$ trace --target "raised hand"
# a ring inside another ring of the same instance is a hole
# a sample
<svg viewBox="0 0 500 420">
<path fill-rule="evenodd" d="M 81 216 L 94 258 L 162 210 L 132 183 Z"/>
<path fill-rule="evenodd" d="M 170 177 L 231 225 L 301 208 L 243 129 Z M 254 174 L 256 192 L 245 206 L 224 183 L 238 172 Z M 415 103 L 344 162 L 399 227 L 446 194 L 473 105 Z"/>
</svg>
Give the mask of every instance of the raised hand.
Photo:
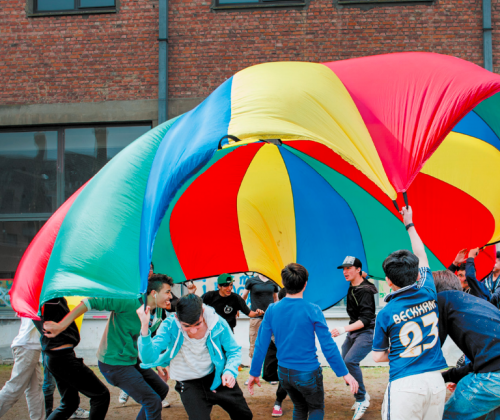
<svg viewBox="0 0 500 420">
<path fill-rule="evenodd" d="M 400 212 L 400 213 L 403 217 L 403 221 L 405 226 L 406 226 L 411 223 L 413 223 L 412 219 L 413 215 L 412 208 L 411 206 L 408 206 L 408 209 L 405 205 Z"/>
<path fill-rule="evenodd" d="M 471 258 L 476 258 L 478 254 L 480 249 L 479 250 L 479 246 L 478 248 L 474 248 L 469 251 L 468 257 Z"/>
<path fill-rule="evenodd" d="M 138 315 L 141 322 L 141 325 L 149 325 L 150 317 L 150 308 L 148 305 L 145 310 L 143 305 L 141 305 L 136 311 Z"/>
<path fill-rule="evenodd" d="M 457 267 L 464 262 L 465 262 L 467 253 L 467 249 L 466 248 L 459 251 L 453 263 Z"/>
</svg>

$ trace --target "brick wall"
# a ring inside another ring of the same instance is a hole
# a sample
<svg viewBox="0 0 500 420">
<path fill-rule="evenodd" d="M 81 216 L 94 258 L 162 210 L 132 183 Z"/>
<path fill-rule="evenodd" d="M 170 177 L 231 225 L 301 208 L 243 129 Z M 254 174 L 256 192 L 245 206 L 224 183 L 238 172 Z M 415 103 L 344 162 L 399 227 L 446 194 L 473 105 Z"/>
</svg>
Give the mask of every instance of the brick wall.
<svg viewBox="0 0 500 420">
<path fill-rule="evenodd" d="M 27 18 L 25 10 L 27 0 L 0 0 L 0 77 L 1 81 L 0 104 L 19 104 L 84 102 L 157 98 L 158 70 L 158 1 L 140 0 L 136 1 L 124 0 L 118 14 L 100 14 Z"/>
<path fill-rule="evenodd" d="M 481 0 L 438 0 L 432 4 L 349 7 L 338 6 L 331 0 L 311 0 L 309 6 L 302 10 L 280 10 L 276 9 L 214 12 L 210 10 L 210 0 L 169 0 L 169 96 L 173 98 L 194 98 L 206 96 L 227 78 L 239 70 L 260 62 L 281 60 L 328 61 L 398 51 L 430 51 L 453 55 L 483 65 Z M 0 104 L 56 103 L 146 99 L 157 99 L 158 38 L 158 0 L 122 0 L 119 14 L 107 14 L 27 18 L 25 10 L 26 0 L 0 0 L 0 28 L 2 35 L 0 46 L 0 73 L 1 77 Z M 500 0 L 493 0 L 493 39 L 495 72 L 500 72 Z"/>
<path fill-rule="evenodd" d="M 256 63 L 281 60 L 316 61 L 330 61 L 362 56 L 402 51 L 429 51 L 452 55 L 483 65 L 482 40 L 482 0 L 438 0 L 432 4 L 423 4 L 350 7 L 334 5 L 332 0 L 312 0 L 306 10 L 258 10 L 241 12 L 209 12 L 209 3 L 205 0 L 170 0 L 170 93 L 170 97 L 206 96 L 223 81 L 237 71 Z M 500 42 L 496 42 L 500 37 L 500 0 L 492 0 L 495 13 L 493 26 L 497 28 L 494 34 L 495 70 L 500 73 Z"/>
</svg>

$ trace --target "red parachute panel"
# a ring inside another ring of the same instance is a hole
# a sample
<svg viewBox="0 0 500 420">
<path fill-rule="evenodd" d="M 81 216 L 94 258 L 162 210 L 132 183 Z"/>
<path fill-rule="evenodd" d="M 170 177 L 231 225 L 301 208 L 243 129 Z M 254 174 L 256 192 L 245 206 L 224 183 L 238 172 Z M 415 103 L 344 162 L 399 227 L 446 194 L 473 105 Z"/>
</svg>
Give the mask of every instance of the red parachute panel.
<svg viewBox="0 0 500 420">
<path fill-rule="evenodd" d="M 178 260 L 187 279 L 206 277 L 208 273 L 215 275 L 225 272 L 243 272 L 248 270 L 247 264 L 240 236 L 237 209 L 237 199 L 240 185 L 253 158 L 263 144 L 258 143 L 239 147 L 215 163 L 194 181 L 176 203 L 170 219 L 170 229 L 172 241 Z M 193 243 L 193 238 L 201 238 L 199 242 Z"/>
</svg>

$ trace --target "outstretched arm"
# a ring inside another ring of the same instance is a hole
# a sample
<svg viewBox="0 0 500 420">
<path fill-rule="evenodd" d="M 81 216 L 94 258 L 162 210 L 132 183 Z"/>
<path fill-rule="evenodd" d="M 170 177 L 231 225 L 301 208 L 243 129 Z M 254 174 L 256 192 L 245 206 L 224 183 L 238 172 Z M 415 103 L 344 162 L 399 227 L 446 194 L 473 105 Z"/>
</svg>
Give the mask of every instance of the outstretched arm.
<svg viewBox="0 0 500 420">
<path fill-rule="evenodd" d="M 424 245 L 416 230 L 415 226 L 408 227 L 408 225 L 413 224 L 412 215 L 413 217 L 412 209 L 411 205 L 408 207 L 403 207 L 400 213 L 403 215 L 403 219 L 405 227 L 407 227 L 408 232 L 412 246 L 413 253 L 418 257 L 419 261 L 419 267 L 429 267 L 429 265 Z"/>
<path fill-rule="evenodd" d="M 50 338 L 55 337 L 69 327 L 77 318 L 81 316 L 88 311 L 87 306 L 82 302 L 70 312 L 58 323 L 52 321 L 48 321 L 44 322 L 43 327 L 44 331 L 44 335 Z"/>
<path fill-rule="evenodd" d="M 477 280 L 474 260 L 479 252 L 479 248 L 475 248 L 470 250 L 468 257 L 466 261 L 466 279 L 469 286 L 471 290 L 471 294 L 475 296 L 486 300 L 491 302 L 496 305 L 499 302 L 492 302 L 492 295 L 485 285 Z M 498 300 L 498 296 L 495 296 L 495 300 Z"/>
</svg>

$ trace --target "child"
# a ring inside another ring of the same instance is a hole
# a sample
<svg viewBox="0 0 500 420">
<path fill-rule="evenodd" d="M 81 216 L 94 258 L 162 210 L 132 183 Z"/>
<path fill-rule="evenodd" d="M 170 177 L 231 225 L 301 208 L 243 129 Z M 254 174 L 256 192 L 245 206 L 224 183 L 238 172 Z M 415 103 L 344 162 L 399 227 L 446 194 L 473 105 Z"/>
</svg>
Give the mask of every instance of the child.
<svg viewBox="0 0 500 420">
<path fill-rule="evenodd" d="M 440 345 L 438 328 L 439 316 L 436 290 L 428 262 L 424 246 L 412 222 L 412 210 L 410 206 L 402 211 L 405 226 L 409 234 L 414 254 L 406 250 L 395 251 L 386 258 L 383 265 L 387 283 L 394 291 L 385 297 L 387 304 L 377 315 L 373 344 L 373 359 L 377 362 L 388 361 L 390 366 L 390 377 L 382 408 L 382 420 L 396 419 L 401 420 L 438 420 L 442 418 L 446 394 L 445 385 L 440 370 L 447 367 Z"/>
<path fill-rule="evenodd" d="M 308 273 L 304 267 L 295 263 L 286 266 L 282 271 L 281 275 L 287 294 L 285 298 L 269 307 L 266 312 L 257 337 L 255 352 L 251 367 L 248 387 L 251 395 L 253 395 L 253 384 L 260 386 L 259 378 L 264 358 L 274 333 L 277 350 L 278 374 L 281 384 L 291 399 L 294 405 L 293 420 L 305 420 L 309 417 L 319 420 L 324 419 L 324 394 L 322 370 L 318 361 L 315 337 L 317 335 L 324 355 L 337 376 L 343 376 L 345 381 L 350 385 L 352 394 L 358 392 L 358 383 L 349 373 L 336 345 L 330 333 L 324 316 L 319 306 L 303 300 L 303 294 L 307 285 Z"/>
</svg>

